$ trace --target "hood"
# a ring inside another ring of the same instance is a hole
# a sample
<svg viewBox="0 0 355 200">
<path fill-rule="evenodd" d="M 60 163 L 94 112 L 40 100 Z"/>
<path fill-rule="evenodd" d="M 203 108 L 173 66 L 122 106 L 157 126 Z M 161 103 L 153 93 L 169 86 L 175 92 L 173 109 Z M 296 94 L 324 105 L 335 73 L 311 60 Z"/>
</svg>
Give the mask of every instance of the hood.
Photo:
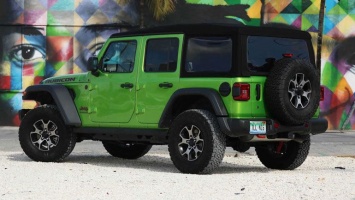
<svg viewBox="0 0 355 200">
<path fill-rule="evenodd" d="M 67 75 L 59 76 L 48 78 L 42 81 L 42 84 L 57 84 L 74 83 L 81 83 L 88 82 L 88 73 L 81 73 L 77 74 L 71 74 Z"/>
</svg>

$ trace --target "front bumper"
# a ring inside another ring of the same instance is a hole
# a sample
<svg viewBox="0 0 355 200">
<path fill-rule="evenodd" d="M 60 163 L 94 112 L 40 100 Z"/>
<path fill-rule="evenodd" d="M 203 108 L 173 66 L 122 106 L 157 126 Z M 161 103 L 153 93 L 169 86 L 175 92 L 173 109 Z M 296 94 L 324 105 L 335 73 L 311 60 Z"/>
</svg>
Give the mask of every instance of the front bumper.
<svg viewBox="0 0 355 200">
<path fill-rule="evenodd" d="M 295 133 L 301 135 L 314 134 L 312 135 L 323 133 L 327 130 L 328 126 L 327 120 L 323 118 L 314 118 L 307 122 L 303 124 L 299 125 L 291 125 L 293 126 L 279 124 L 275 120 L 271 119 L 234 119 L 226 117 L 219 117 L 218 120 L 221 130 L 227 135 L 231 137 L 237 137 L 254 135 L 250 133 L 250 121 L 266 121 L 266 135 L 275 135 L 279 133 Z"/>
</svg>

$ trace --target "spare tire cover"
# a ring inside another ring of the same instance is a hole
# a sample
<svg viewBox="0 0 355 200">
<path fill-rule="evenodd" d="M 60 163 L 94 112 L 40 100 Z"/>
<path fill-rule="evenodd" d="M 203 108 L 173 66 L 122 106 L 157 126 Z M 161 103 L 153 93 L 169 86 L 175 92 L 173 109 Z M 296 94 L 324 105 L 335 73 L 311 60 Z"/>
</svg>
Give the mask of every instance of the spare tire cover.
<svg viewBox="0 0 355 200">
<path fill-rule="evenodd" d="M 295 59 L 285 58 L 276 62 L 275 65 L 271 70 L 265 84 L 265 104 L 270 116 L 285 125 L 297 125 L 302 124 L 311 119 L 314 115 L 319 107 L 320 93 L 320 79 L 318 70 L 308 61 L 300 59 Z"/>
</svg>

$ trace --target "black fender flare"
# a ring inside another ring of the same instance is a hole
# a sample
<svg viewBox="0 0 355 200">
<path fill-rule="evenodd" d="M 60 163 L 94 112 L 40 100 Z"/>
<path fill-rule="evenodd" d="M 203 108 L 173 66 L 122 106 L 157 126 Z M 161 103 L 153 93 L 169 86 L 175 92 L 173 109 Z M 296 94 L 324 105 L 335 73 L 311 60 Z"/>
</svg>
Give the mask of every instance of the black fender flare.
<svg viewBox="0 0 355 200">
<path fill-rule="evenodd" d="M 185 96 L 196 96 L 196 95 L 205 97 L 209 100 L 216 115 L 216 117 L 227 117 L 228 113 L 223 102 L 221 98 L 221 96 L 216 90 L 207 88 L 186 88 L 184 89 L 180 89 L 174 92 L 172 96 L 170 98 L 163 112 L 159 122 L 159 128 L 165 128 L 169 127 L 173 119 L 172 113 L 172 109 L 176 100 L 180 97 Z"/>
<path fill-rule="evenodd" d="M 81 121 L 73 100 L 73 99 L 69 91 L 65 86 L 61 85 L 35 85 L 27 87 L 22 98 L 24 100 L 33 100 L 38 101 L 38 98 L 36 94 L 40 92 L 47 92 L 50 94 L 54 101 L 63 119 L 65 124 L 71 126 L 77 126 L 75 127 L 81 126 Z"/>
</svg>

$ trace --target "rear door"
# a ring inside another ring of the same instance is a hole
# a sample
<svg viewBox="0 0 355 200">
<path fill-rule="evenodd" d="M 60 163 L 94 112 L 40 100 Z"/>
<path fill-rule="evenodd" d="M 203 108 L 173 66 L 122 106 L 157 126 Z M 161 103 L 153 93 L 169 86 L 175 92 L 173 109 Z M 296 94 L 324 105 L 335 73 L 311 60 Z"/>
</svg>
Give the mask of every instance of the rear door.
<svg viewBox="0 0 355 200">
<path fill-rule="evenodd" d="M 174 92 L 179 88 L 180 66 L 182 44 L 183 38 L 183 34 L 173 34 L 169 35 L 161 35 L 147 36 L 143 37 L 143 42 L 145 45 L 143 67 L 139 69 L 137 95 L 137 118 L 140 123 L 149 124 L 157 124 L 168 101 Z"/>
</svg>

